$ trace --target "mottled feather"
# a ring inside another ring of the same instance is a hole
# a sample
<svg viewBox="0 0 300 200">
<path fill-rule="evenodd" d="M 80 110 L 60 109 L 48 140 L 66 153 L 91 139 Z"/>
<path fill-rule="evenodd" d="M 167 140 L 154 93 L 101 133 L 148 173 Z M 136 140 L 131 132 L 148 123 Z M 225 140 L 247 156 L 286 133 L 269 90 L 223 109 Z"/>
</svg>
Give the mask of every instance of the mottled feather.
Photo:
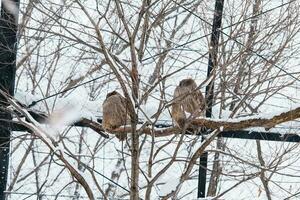
<svg viewBox="0 0 300 200">
<path fill-rule="evenodd" d="M 183 127 L 186 121 L 186 112 L 191 114 L 193 118 L 194 117 L 198 117 L 203 115 L 204 113 L 205 105 L 205 101 L 203 96 L 201 92 L 197 87 L 196 82 L 192 79 L 183 79 L 176 88 L 173 95 L 174 99 L 174 103 L 172 105 L 172 117 L 175 121 L 180 127 Z"/>
<path fill-rule="evenodd" d="M 126 99 L 117 92 L 113 90 L 113 92 L 107 94 L 106 98 L 103 103 L 102 108 L 103 106 L 103 119 L 102 124 L 103 128 L 107 130 L 108 131 L 118 128 L 124 125 L 128 124 L 129 119 L 130 117 L 129 116 L 128 109 L 126 109 Z M 126 135 L 115 135 L 121 140 L 126 139 Z"/>
</svg>

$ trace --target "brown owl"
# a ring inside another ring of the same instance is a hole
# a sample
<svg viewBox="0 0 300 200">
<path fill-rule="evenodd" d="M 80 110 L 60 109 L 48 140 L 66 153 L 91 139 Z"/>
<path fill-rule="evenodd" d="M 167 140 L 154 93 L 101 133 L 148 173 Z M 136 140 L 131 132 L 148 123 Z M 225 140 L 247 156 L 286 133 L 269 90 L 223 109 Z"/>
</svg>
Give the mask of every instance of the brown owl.
<svg viewBox="0 0 300 200">
<path fill-rule="evenodd" d="M 176 88 L 173 95 L 174 99 L 174 103 L 172 105 L 172 110 L 171 114 L 173 119 L 174 119 L 178 126 L 183 127 L 186 121 L 186 113 L 190 113 L 192 117 L 198 117 L 203 115 L 204 113 L 205 105 L 205 101 L 203 96 L 201 92 L 197 87 L 196 82 L 192 79 L 183 79 Z"/>
<path fill-rule="evenodd" d="M 103 103 L 102 108 L 103 106 L 103 116 L 102 125 L 105 130 L 109 131 L 117 128 L 123 125 L 129 124 L 128 122 L 130 118 L 129 116 L 128 109 L 126 109 L 126 99 L 117 92 L 115 91 L 114 91 L 107 94 L 106 98 Z M 116 134 L 116 137 L 121 140 L 125 139 L 127 135 L 125 134 Z"/>
</svg>

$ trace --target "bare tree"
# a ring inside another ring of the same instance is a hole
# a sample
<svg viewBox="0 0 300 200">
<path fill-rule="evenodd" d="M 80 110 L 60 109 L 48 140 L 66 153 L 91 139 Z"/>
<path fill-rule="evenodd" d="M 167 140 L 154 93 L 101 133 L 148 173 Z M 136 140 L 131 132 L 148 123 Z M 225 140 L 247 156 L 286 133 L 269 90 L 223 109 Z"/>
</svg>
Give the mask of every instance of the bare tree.
<svg viewBox="0 0 300 200">
<path fill-rule="evenodd" d="M 210 175 L 208 194 L 214 198 L 229 198 L 241 191 L 241 198 L 254 197 L 272 199 L 282 199 L 298 195 L 299 186 L 289 187 L 286 182 L 299 178 L 294 163 L 298 163 L 298 144 L 274 143 L 269 142 L 216 139 L 219 133 L 226 130 L 269 129 L 283 133 L 292 133 L 299 117 L 298 92 L 299 71 L 296 64 L 299 56 L 299 5 L 298 1 L 280 2 L 268 0 L 243 1 L 229 0 L 225 3 L 217 65 L 212 77 L 206 77 L 207 64 L 214 1 L 153 0 L 133 1 L 108 0 L 66 1 L 31 1 L 23 1 L 20 8 L 19 41 L 17 68 L 16 100 L 8 96 L 11 106 L 4 109 L 14 114 L 16 123 L 25 127 L 28 132 L 15 132 L 13 140 L 11 175 L 8 191 L 10 199 L 25 198 L 36 195 L 40 200 L 47 196 L 57 199 L 61 196 L 78 199 L 84 196 L 94 200 L 98 197 L 128 199 L 183 199 L 196 197 L 198 160 L 204 151 L 211 152 L 214 158 L 210 158 L 208 170 Z M 171 120 L 170 109 L 174 101 L 172 92 L 183 78 L 193 78 L 202 92 L 208 81 L 214 81 L 215 85 L 213 108 L 213 119 L 192 118 L 189 125 L 179 128 Z M 108 139 L 94 132 L 105 132 L 101 126 L 102 110 L 101 105 L 107 93 L 117 89 L 125 98 L 131 120 L 130 125 L 115 129 L 110 132 L 128 134 L 126 141 L 120 142 L 111 133 Z M 203 142 L 197 133 L 203 127 L 211 130 Z M 43 122 L 36 119 L 33 113 L 42 113 L 50 119 Z M 82 128 L 76 125 L 83 124 L 91 129 Z M 245 186 L 250 188 L 248 192 L 244 191 Z M 162 128 L 165 123 L 171 127 Z M 281 184 L 280 177 L 286 181 Z M 276 109 L 277 113 L 269 112 Z"/>
</svg>

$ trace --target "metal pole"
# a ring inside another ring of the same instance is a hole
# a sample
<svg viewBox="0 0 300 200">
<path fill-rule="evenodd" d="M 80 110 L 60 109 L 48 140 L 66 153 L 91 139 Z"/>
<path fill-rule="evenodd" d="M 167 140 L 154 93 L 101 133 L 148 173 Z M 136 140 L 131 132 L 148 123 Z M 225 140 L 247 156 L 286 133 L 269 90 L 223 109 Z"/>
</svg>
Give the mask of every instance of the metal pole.
<svg viewBox="0 0 300 200">
<path fill-rule="evenodd" d="M 215 9 L 212 30 L 211 41 L 209 47 L 209 59 L 208 64 L 207 77 L 210 77 L 213 69 L 214 69 L 217 64 L 217 58 L 219 41 L 220 31 L 222 20 L 222 16 L 224 0 L 216 0 L 215 3 Z M 208 155 L 205 151 L 200 158 L 199 172 L 198 183 L 198 198 L 205 197 L 206 181 L 206 180 L 207 159 Z M 206 113 L 206 117 L 210 117 L 211 119 L 212 113 L 212 108 L 214 89 L 214 82 L 212 81 L 207 85 L 206 90 L 206 106 L 207 104 Z"/>
<path fill-rule="evenodd" d="M 16 64 L 17 38 L 17 24 L 18 16 L 19 0 L 11 0 L 9 1 L 2 1 L 1 4 L 0 32 L 0 89 L 7 92 L 9 95 L 14 95 Z M 10 140 L 11 127 L 6 123 L 0 122 L 0 199 L 5 199 L 6 197 L 5 193 L 7 181 L 8 171 Z M 11 115 L 1 110 L 1 107 L 8 105 L 4 97 L 0 95 L 0 115 L 0 119 L 9 120 L 11 119 Z"/>
</svg>

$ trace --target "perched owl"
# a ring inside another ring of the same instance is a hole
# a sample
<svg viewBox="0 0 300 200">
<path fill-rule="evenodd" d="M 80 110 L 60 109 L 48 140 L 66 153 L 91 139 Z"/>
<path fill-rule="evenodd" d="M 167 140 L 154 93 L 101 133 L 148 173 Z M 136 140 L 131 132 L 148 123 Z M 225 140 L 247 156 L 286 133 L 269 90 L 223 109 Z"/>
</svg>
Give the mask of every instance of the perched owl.
<svg viewBox="0 0 300 200">
<path fill-rule="evenodd" d="M 126 99 L 117 92 L 115 91 L 114 91 L 107 94 L 106 98 L 103 103 L 102 108 L 103 106 L 103 116 L 102 125 L 105 130 L 109 131 L 117 128 L 123 125 L 130 124 L 128 123 L 130 118 L 129 116 L 128 109 L 126 109 Z M 126 138 L 126 134 L 116 134 L 116 137 L 121 140 L 123 140 Z"/>
<path fill-rule="evenodd" d="M 201 92 L 197 87 L 196 82 L 192 79 L 184 79 L 180 81 L 179 86 L 177 86 L 174 92 L 173 99 L 174 97 L 174 102 L 172 105 L 172 110 L 171 114 L 173 119 L 174 119 L 178 126 L 183 127 L 186 121 L 187 117 L 186 118 L 186 113 L 190 113 L 193 117 L 198 117 L 203 115 L 204 114 L 205 104 L 205 100 Z"/>
</svg>

